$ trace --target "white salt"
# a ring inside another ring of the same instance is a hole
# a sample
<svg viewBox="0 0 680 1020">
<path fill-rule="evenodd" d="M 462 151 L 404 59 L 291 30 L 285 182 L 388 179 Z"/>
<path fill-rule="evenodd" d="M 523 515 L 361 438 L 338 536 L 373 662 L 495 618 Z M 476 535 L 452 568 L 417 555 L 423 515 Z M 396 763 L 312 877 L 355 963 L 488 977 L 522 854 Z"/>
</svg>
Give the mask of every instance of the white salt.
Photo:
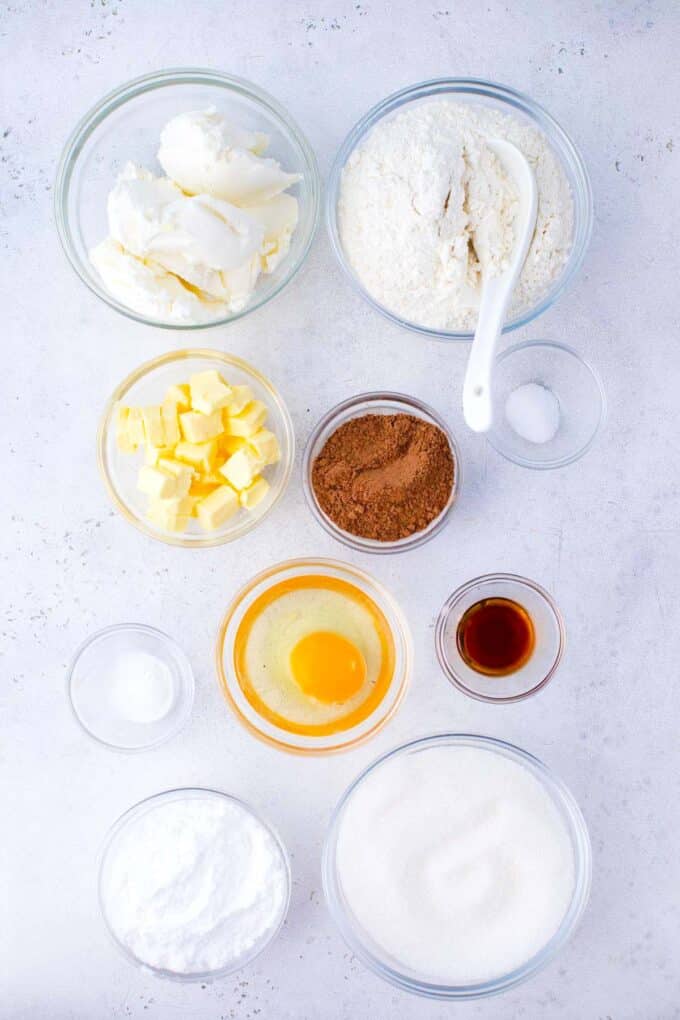
<svg viewBox="0 0 680 1020">
<path fill-rule="evenodd" d="M 541 384 L 532 382 L 519 386 L 509 394 L 505 407 L 505 416 L 508 423 L 515 433 L 527 441 L 536 444 L 546 443 L 553 439 L 558 430 L 560 422 L 559 402 L 552 391 Z"/>
<path fill-rule="evenodd" d="M 146 724 L 158 721 L 170 712 L 174 699 L 174 685 L 172 673 L 168 665 L 158 658 L 144 651 L 133 651 L 121 655 L 112 663 L 109 677 L 111 705 L 120 717 L 134 723 Z"/>
</svg>

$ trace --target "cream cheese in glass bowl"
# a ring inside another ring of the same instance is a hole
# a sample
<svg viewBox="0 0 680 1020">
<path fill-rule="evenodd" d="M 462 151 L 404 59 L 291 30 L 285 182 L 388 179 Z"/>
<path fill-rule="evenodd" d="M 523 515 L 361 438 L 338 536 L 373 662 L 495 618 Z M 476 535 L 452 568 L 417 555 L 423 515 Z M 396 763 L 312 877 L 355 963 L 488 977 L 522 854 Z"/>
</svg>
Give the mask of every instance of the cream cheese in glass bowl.
<svg viewBox="0 0 680 1020">
<path fill-rule="evenodd" d="M 204 69 L 177 69 L 157 72 L 134 80 L 108 94 L 82 118 L 66 144 L 58 171 L 55 192 L 56 221 L 64 251 L 83 282 L 114 309 L 138 321 L 167 328 L 198 329 L 234 321 L 273 298 L 292 280 L 307 256 L 319 220 L 320 182 L 315 156 L 300 128 L 274 99 L 254 85 L 235 77 Z"/>
</svg>

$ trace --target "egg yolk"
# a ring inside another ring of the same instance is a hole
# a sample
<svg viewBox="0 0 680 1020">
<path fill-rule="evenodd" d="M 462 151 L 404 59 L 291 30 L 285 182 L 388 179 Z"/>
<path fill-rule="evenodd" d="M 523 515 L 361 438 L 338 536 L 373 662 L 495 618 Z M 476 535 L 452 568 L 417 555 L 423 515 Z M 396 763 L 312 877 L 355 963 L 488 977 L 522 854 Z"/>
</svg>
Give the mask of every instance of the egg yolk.
<svg viewBox="0 0 680 1020">
<path fill-rule="evenodd" d="M 361 689 L 366 677 L 366 663 L 360 650 L 350 641 L 339 634 L 328 631 L 317 631 L 306 635 L 295 645 L 290 654 L 290 663 L 293 677 L 304 694 L 324 703 L 346 702 Z"/>
</svg>

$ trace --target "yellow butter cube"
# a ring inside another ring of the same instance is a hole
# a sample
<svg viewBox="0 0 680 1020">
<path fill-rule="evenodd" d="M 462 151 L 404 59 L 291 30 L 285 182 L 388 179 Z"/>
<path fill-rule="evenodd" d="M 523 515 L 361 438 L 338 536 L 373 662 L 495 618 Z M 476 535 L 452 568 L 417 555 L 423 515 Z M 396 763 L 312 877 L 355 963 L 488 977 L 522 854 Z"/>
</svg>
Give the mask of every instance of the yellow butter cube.
<svg viewBox="0 0 680 1020">
<path fill-rule="evenodd" d="M 232 436 L 224 434 L 218 438 L 218 449 L 225 459 L 229 456 L 245 446 L 248 442 L 245 438 L 238 436 Z"/>
<path fill-rule="evenodd" d="M 145 465 L 139 469 L 137 485 L 138 489 L 155 499 L 163 499 L 173 497 L 176 492 L 176 478 L 170 474 L 157 467 Z"/>
<path fill-rule="evenodd" d="M 251 510 L 263 500 L 270 488 L 269 484 L 264 477 L 258 476 L 251 485 L 244 489 L 239 494 L 240 505 L 246 509 Z"/>
<path fill-rule="evenodd" d="M 225 484 L 225 477 L 217 470 L 201 473 L 199 477 L 200 481 L 207 483 L 205 484 L 220 485 Z"/>
<path fill-rule="evenodd" d="M 237 493 L 229 486 L 225 484 L 216 489 L 209 495 L 196 504 L 196 515 L 202 527 L 206 530 L 214 530 L 222 525 L 234 515 L 239 508 L 239 499 Z"/>
<path fill-rule="evenodd" d="M 209 472 L 214 467 L 218 450 L 217 443 L 214 439 L 204 443 L 196 444 L 185 442 L 181 442 L 176 445 L 174 452 L 174 458 L 189 464 L 200 471 Z"/>
<path fill-rule="evenodd" d="M 130 442 L 136 447 L 144 444 L 146 437 L 142 409 L 138 407 L 130 407 L 127 417 L 127 431 Z"/>
<path fill-rule="evenodd" d="M 176 402 L 166 398 L 161 406 L 161 414 L 164 431 L 164 445 L 170 447 L 175 446 L 182 438 L 179 425 L 178 412 L 178 406 Z"/>
<path fill-rule="evenodd" d="M 237 415 L 227 417 L 225 421 L 225 431 L 228 435 L 248 438 L 259 430 L 265 422 L 267 415 L 267 408 L 260 400 L 253 400 Z"/>
<path fill-rule="evenodd" d="M 175 403 L 180 411 L 190 410 L 191 406 L 190 389 L 189 384 L 174 384 L 169 387 L 166 393 L 165 400 Z"/>
<path fill-rule="evenodd" d="M 159 447 L 166 445 L 165 440 L 165 432 L 162 419 L 161 408 L 158 404 L 142 408 L 142 415 L 146 438 L 149 443 L 154 446 Z"/>
<path fill-rule="evenodd" d="M 148 518 L 159 528 L 169 531 L 181 532 L 186 529 L 192 509 L 193 501 L 186 497 L 151 500 L 147 512 Z"/>
<path fill-rule="evenodd" d="M 209 495 L 220 485 L 224 484 L 224 479 L 220 476 L 219 481 L 206 480 L 204 477 L 194 479 L 191 484 L 188 495 L 195 501 L 204 498 Z"/>
<path fill-rule="evenodd" d="M 231 387 L 231 399 L 227 408 L 228 414 L 234 416 L 240 413 L 253 399 L 253 393 L 249 385 L 236 385 Z"/>
<path fill-rule="evenodd" d="M 155 447 L 149 444 L 146 444 L 145 451 L 145 463 L 150 466 L 157 466 L 160 459 L 173 456 L 173 448 L 159 447 Z"/>
<path fill-rule="evenodd" d="M 221 434 L 223 430 L 222 416 L 219 410 L 207 415 L 197 411 L 182 412 L 179 416 L 183 436 L 188 442 L 196 444 L 202 443 L 214 438 Z"/>
<path fill-rule="evenodd" d="M 238 490 L 247 488 L 253 481 L 263 466 L 262 462 L 254 450 L 244 447 L 235 453 L 219 468 L 220 472 L 233 487 Z"/>
<path fill-rule="evenodd" d="M 206 415 L 210 415 L 229 404 L 232 396 L 231 388 L 216 370 L 208 370 L 203 372 L 192 375 L 189 382 L 192 408 Z"/>
<path fill-rule="evenodd" d="M 274 433 L 265 428 L 261 428 L 260 430 L 250 437 L 248 441 L 265 465 L 270 465 L 276 463 L 280 460 L 281 455 L 278 441 Z"/>
<path fill-rule="evenodd" d="M 191 466 L 169 458 L 160 458 L 158 462 L 158 467 L 162 470 L 171 475 L 176 479 L 176 484 L 174 496 L 178 498 L 185 497 L 188 493 L 192 482 L 194 478 L 194 470 Z"/>
<path fill-rule="evenodd" d="M 129 430 L 129 424 L 130 408 L 119 404 L 116 411 L 116 442 L 118 449 L 124 452 L 134 452 L 137 448 L 137 444 L 132 440 Z"/>
</svg>

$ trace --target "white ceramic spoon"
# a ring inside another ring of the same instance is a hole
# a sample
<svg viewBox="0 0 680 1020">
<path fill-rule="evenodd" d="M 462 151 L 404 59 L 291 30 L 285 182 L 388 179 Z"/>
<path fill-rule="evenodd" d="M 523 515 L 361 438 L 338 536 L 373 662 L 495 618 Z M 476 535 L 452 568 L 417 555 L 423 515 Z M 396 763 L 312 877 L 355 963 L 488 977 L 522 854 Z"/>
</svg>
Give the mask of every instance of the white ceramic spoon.
<svg viewBox="0 0 680 1020">
<path fill-rule="evenodd" d="M 496 139 L 488 142 L 514 183 L 518 196 L 518 208 L 515 220 L 515 246 L 507 269 L 500 275 L 487 278 L 483 281 L 477 326 L 469 356 L 463 390 L 463 409 L 466 422 L 471 429 L 477 432 L 487 432 L 492 424 L 491 376 L 496 346 L 505 320 L 506 311 L 517 279 L 523 266 L 535 228 L 537 209 L 537 189 L 534 174 L 525 157 L 517 147 L 504 140 Z"/>
</svg>

